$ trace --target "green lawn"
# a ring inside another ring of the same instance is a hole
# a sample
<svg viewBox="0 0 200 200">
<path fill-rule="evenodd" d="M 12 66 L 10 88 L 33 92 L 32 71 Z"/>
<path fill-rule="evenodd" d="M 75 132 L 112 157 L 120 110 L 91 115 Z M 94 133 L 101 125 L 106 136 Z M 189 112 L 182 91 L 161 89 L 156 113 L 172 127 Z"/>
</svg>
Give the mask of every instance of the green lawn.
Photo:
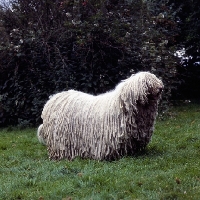
<svg viewBox="0 0 200 200">
<path fill-rule="evenodd" d="M 4 200 L 19 199 L 59 200 L 66 199 L 88 199 L 98 200 L 111 199 L 136 199 L 140 200 L 144 199 L 151 200 L 179 199 L 200 200 L 200 105 L 188 105 L 173 109 L 165 119 L 157 121 L 155 131 L 153 137 L 145 152 L 133 157 L 124 158 L 113 162 L 100 162 L 92 160 L 86 160 L 76 159 L 71 162 L 65 160 L 57 162 L 48 160 L 46 147 L 38 143 L 36 136 L 36 129 L 27 129 L 21 130 L 8 128 L 0 130 L 0 199 Z"/>
</svg>

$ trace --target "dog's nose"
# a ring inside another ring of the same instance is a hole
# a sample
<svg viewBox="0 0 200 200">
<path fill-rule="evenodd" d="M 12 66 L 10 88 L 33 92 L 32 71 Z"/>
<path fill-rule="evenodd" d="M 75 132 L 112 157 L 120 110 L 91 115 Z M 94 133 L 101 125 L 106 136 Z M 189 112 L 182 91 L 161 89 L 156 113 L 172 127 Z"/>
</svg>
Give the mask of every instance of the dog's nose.
<svg viewBox="0 0 200 200">
<path fill-rule="evenodd" d="M 159 87 L 159 92 L 160 94 L 163 90 L 162 86 L 160 89 Z"/>
</svg>

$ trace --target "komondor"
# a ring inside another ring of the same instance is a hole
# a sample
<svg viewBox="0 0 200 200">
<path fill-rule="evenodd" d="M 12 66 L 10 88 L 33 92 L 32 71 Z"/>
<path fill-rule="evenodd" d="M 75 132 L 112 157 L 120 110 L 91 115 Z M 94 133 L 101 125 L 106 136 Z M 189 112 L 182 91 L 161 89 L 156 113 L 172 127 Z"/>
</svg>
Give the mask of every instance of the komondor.
<svg viewBox="0 0 200 200">
<path fill-rule="evenodd" d="M 53 95 L 47 102 L 44 107 L 42 114 L 43 123 L 39 126 L 37 134 L 39 141 L 47 145 L 50 159 L 61 159 L 65 158 L 71 160 L 78 156 L 85 158 L 90 158 L 100 160 L 110 160 L 117 159 L 123 156 L 127 156 L 134 155 L 137 151 L 146 147 L 150 140 L 154 129 L 154 124 L 157 114 L 158 103 L 163 89 L 163 83 L 154 75 L 148 72 L 140 72 L 136 74 L 118 84 L 115 89 L 103 94 L 95 96 L 78 91 L 72 90 L 66 91 Z"/>
</svg>

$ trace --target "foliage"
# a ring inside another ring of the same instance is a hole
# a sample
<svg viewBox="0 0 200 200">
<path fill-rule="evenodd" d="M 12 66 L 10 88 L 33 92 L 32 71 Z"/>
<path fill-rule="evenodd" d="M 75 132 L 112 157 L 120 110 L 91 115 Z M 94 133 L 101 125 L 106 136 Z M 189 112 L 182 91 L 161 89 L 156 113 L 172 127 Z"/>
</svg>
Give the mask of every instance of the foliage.
<svg viewBox="0 0 200 200">
<path fill-rule="evenodd" d="M 184 49 L 182 61 L 180 66 L 178 69 L 179 79 L 182 79 L 184 84 L 182 84 L 178 91 L 179 91 L 177 97 L 185 99 L 190 98 L 199 98 L 200 96 L 199 92 L 200 76 L 200 39 L 199 41 L 200 35 L 200 1 L 196 0 L 177 1 L 171 0 L 169 1 L 174 4 L 174 6 L 177 10 L 176 16 L 179 26 L 181 30 L 181 34 L 177 38 L 177 42 L 180 50 Z"/>
<path fill-rule="evenodd" d="M 180 200 L 189 199 L 198 200 L 200 195 L 200 181 L 199 166 L 200 140 L 199 130 L 200 118 L 199 105 L 189 105 L 176 108 L 170 111 L 164 120 L 157 122 L 154 135 L 151 142 L 145 151 L 134 157 L 128 157 L 112 162 L 100 162 L 92 160 L 75 159 L 72 163 L 65 160 L 57 162 L 48 160 L 46 147 L 41 145 L 37 140 L 34 129 L 27 129 L 21 130 L 8 128 L 0 130 L 0 135 L 1 139 L 0 144 L 0 171 L 1 175 L 0 184 L 0 199 L 79 199 L 175 199 Z"/>
<path fill-rule="evenodd" d="M 177 10 L 176 17 L 178 21 L 179 19 L 179 25 L 181 29 L 182 34 L 179 35 L 178 39 L 181 45 L 185 47 L 187 57 L 188 56 L 193 56 L 192 60 L 193 59 L 199 60 L 198 56 L 200 43 L 199 38 L 200 26 L 199 22 L 200 12 L 200 2 L 197 0 L 188 0 L 184 1 L 176 0 L 177 1 L 170 0 L 170 1 L 174 6 Z"/>
<path fill-rule="evenodd" d="M 39 124 L 41 120 L 40 116 L 42 108 L 49 95 L 51 95 L 59 91 L 66 90 L 71 88 L 94 94 L 102 93 L 113 88 L 120 80 L 125 78 L 138 71 L 147 70 L 152 72 L 163 79 L 165 86 L 165 91 L 162 106 L 168 101 L 172 90 L 175 90 L 179 81 L 176 77 L 176 72 L 177 60 L 174 55 L 175 50 L 174 43 L 178 28 L 172 14 L 172 10 L 164 4 L 169 1 L 162 1 L 158 3 L 155 1 L 144 1 L 140 0 L 134 1 L 97 1 L 93 0 L 87 1 L 64 1 L 12 0 L 12 9 L 1 9 L 2 31 L 6 36 L 7 40 L 3 41 L 0 46 L 0 56 L 2 61 L 0 65 L 0 107 L 1 111 L 0 122 L 1 125 L 11 124 L 32 125 Z"/>
</svg>

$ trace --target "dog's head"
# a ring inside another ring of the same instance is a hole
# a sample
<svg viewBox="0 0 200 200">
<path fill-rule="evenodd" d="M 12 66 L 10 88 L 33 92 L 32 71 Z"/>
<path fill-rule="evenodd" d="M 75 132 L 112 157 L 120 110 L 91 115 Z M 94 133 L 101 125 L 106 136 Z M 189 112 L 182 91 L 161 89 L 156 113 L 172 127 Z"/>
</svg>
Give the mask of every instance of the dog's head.
<svg viewBox="0 0 200 200">
<path fill-rule="evenodd" d="M 147 83 L 148 87 L 147 91 L 147 95 L 148 101 L 152 100 L 156 101 L 160 99 L 161 97 L 162 91 L 163 93 L 164 86 L 161 80 L 157 78 L 154 74 L 147 73 L 146 75 L 148 80 Z"/>
<path fill-rule="evenodd" d="M 126 101 L 130 101 L 133 103 L 131 104 L 136 104 L 136 102 L 141 104 L 145 104 L 149 103 L 153 101 L 157 101 L 160 99 L 164 86 L 161 80 L 157 78 L 154 74 L 147 72 L 140 72 L 134 75 L 124 81 L 124 87 L 122 88 L 122 92 L 121 96 L 122 100 Z"/>
</svg>

